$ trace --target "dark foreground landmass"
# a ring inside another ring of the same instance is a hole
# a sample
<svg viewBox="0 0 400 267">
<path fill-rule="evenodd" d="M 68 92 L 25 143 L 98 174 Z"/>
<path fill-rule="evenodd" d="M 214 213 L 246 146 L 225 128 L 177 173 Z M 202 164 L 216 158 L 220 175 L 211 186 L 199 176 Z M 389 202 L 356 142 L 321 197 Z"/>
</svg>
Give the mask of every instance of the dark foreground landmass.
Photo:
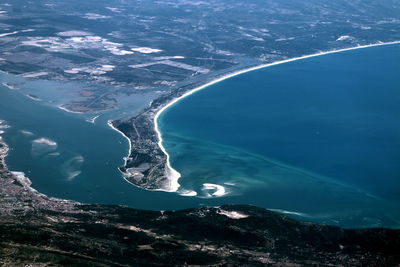
<svg viewBox="0 0 400 267">
<path fill-rule="evenodd" d="M 274 212 L 252 206 L 236 205 L 229 205 L 218 207 L 207 207 L 177 211 L 142 211 L 120 206 L 90 205 L 47 197 L 38 193 L 29 186 L 29 180 L 23 176 L 9 172 L 3 162 L 3 157 L 7 152 L 7 147 L 1 143 L 0 178 L 0 262 L 5 266 L 130 266 L 206 265 L 211 266 L 297 266 L 301 265 L 338 266 L 398 266 L 400 262 L 400 231 L 388 229 L 368 229 L 348 230 L 335 227 L 299 222 Z"/>
</svg>

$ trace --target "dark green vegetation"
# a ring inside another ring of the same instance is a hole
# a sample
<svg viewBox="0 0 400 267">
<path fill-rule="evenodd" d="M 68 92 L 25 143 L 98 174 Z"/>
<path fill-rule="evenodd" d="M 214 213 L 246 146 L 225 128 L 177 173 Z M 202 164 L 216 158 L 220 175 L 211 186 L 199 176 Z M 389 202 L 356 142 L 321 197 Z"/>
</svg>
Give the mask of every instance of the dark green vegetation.
<svg viewBox="0 0 400 267">
<path fill-rule="evenodd" d="M 394 266 L 400 264 L 400 230 L 372 229 L 346 230 L 340 228 L 296 221 L 280 214 L 251 206 L 229 205 L 211 208 L 208 207 L 178 211 L 142 211 L 119 206 L 86 205 L 57 199 L 51 199 L 39 194 L 29 187 L 28 179 L 8 172 L 1 160 L 0 173 L 0 261 L 3 266 L 24 266 L 30 264 L 37 266 L 131 266 L 144 265 L 148 266 L 189 265 L 261 266 L 270 265 L 286 266 L 296 264 L 341 266 L 345 265 L 358 266 Z M 2 156 L 8 150 L 1 144 Z"/>
</svg>

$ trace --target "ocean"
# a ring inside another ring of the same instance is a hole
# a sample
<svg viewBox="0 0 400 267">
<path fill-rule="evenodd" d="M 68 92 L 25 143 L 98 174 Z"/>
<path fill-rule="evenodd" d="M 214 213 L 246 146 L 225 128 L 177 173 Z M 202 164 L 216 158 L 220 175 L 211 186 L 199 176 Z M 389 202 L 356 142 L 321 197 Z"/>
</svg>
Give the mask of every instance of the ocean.
<svg viewBox="0 0 400 267">
<path fill-rule="evenodd" d="M 170 155 L 172 167 L 182 174 L 180 181 L 183 189 L 197 192 L 197 197 L 204 198 L 224 197 L 228 201 L 233 200 L 264 207 L 325 222 L 354 227 L 362 226 L 399 225 L 400 205 L 400 104 L 400 45 L 389 45 L 348 51 L 304 59 L 253 71 L 233 77 L 208 87 L 182 99 L 162 113 L 159 119 L 159 128 L 162 133 L 164 146 Z"/>
<path fill-rule="evenodd" d="M 143 190 L 127 183 L 118 170 L 128 152 L 128 140 L 107 126 L 107 119 L 125 116 L 129 110 L 139 110 L 149 104 L 149 96 L 132 103 L 127 100 L 123 109 L 102 113 L 94 124 L 87 120 L 93 116 L 67 113 L 45 102 L 35 101 L 24 96 L 19 92 L 0 85 L 0 120 L 11 126 L 1 135 L 11 149 L 6 161 L 12 171 L 23 171 L 30 179 L 34 188 L 45 195 L 89 203 L 118 204 L 140 209 L 173 210 L 205 205 L 238 204 L 250 204 L 278 211 L 299 219 L 349 227 L 399 227 L 400 223 L 400 123 L 400 109 L 398 105 L 400 98 L 400 45 L 390 45 L 349 51 L 300 60 L 250 72 L 220 82 L 183 99 L 163 112 L 158 121 L 163 138 L 163 144 L 170 155 L 172 166 L 182 174 L 180 181 L 182 190 L 177 193 L 156 192 Z M 23 80 L 24 86 L 42 99 L 53 99 L 54 83 Z M 16 77 L 0 72 L 0 83 L 15 82 Z M 179 195 L 186 190 L 196 192 L 197 196 L 187 197 Z"/>
</svg>

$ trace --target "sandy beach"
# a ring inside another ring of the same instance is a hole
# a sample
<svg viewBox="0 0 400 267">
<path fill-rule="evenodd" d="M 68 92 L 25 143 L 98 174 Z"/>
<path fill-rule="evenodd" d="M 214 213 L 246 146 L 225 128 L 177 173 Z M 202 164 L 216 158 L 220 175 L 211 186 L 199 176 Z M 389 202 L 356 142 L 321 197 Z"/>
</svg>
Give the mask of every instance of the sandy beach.
<svg viewBox="0 0 400 267">
<path fill-rule="evenodd" d="M 84 112 L 82 112 L 72 111 L 60 105 L 59 107 L 58 105 L 58 108 L 64 111 L 69 113 L 80 114 L 84 114 Z"/>
<path fill-rule="evenodd" d="M 158 144 L 160 148 L 167 158 L 167 170 L 168 177 L 170 181 L 170 187 L 162 189 L 160 190 L 170 192 L 175 192 L 179 190 L 180 185 L 178 181 L 182 175 L 178 171 L 173 168 L 170 163 L 170 156 L 163 145 L 162 135 L 159 129 L 158 120 L 161 113 L 182 99 L 192 94 L 205 88 L 223 81 L 230 78 L 252 71 L 273 66 L 296 61 L 309 58 L 331 54 L 359 49 L 388 45 L 400 44 L 400 41 L 395 41 L 393 42 L 385 42 L 387 43 L 380 42 L 372 44 L 355 46 L 355 47 L 346 48 L 321 52 L 317 53 L 293 58 L 274 62 L 260 65 L 248 68 L 224 75 L 213 80 L 205 84 L 198 87 L 192 89 L 180 96 L 167 103 L 161 108 L 157 112 L 154 117 L 154 129 L 158 137 Z M 123 134 L 122 132 L 117 129 L 109 122 L 109 126 L 120 133 L 129 140 L 130 147 L 129 152 L 130 156 L 131 148 L 132 144 L 128 137 Z"/>
<path fill-rule="evenodd" d="M 122 132 L 113 125 L 111 120 L 108 120 L 106 124 L 114 130 L 121 134 L 122 136 L 128 140 L 129 148 L 127 157 L 126 156 L 124 159 L 124 164 L 126 164 L 127 160 L 128 159 L 126 158 L 130 156 L 132 149 L 132 143 L 130 139 Z"/>
</svg>

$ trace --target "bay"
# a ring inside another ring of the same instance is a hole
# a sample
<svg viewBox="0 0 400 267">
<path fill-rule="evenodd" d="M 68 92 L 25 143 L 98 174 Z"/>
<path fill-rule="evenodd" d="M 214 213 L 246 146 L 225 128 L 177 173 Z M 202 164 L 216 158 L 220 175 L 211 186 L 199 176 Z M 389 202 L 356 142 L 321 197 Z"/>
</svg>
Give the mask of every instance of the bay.
<svg viewBox="0 0 400 267">
<path fill-rule="evenodd" d="M 383 225 L 399 225 L 400 195 L 400 70 L 400 45 L 390 45 L 348 51 L 304 59 L 242 74 L 215 84 L 182 99 L 162 113 L 159 119 L 160 130 L 163 134 L 163 144 L 170 155 L 172 166 L 182 174 L 181 183 L 183 188 L 197 192 L 198 197 L 208 198 L 225 191 L 225 197 L 241 198 L 243 202 L 323 221 L 332 220 L 348 226 Z M 217 186 L 225 188 L 217 193 Z"/>
</svg>

